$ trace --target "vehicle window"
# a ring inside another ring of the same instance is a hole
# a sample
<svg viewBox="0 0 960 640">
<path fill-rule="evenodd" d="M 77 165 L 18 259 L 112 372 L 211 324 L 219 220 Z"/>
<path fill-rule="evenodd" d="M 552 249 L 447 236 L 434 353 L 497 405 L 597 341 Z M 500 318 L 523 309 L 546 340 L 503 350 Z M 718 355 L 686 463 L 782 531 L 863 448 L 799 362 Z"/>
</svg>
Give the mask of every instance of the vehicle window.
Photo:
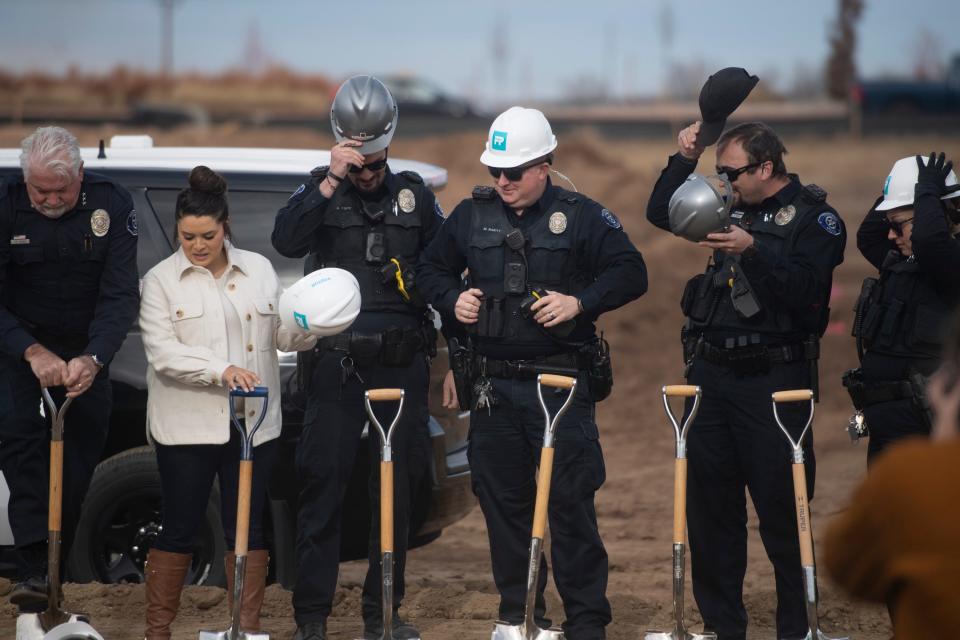
<svg viewBox="0 0 960 640">
<path fill-rule="evenodd" d="M 234 245 L 240 248 L 262 254 L 271 260 L 284 286 L 290 286 L 303 275 L 303 259 L 292 259 L 283 257 L 274 250 L 270 240 L 277 211 L 284 205 L 289 197 L 289 193 L 261 191 L 237 191 L 229 190 L 230 224 Z M 179 189 L 150 189 L 149 199 L 160 220 L 164 222 L 165 231 L 175 247 L 176 241 L 173 226 L 173 218 L 176 199 Z"/>
</svg>

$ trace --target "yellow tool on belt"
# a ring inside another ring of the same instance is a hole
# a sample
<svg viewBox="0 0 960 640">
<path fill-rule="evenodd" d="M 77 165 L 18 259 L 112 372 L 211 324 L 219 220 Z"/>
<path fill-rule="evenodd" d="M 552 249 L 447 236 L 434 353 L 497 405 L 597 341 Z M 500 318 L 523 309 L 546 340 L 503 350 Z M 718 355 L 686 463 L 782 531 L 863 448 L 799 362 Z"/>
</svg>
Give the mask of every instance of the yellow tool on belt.
<svg viewBox="0 0 960 640">
<path fill-rule="evenodd" d="M 397 267 L 395 275 L 399 292 L 405 301 L 410 301 L 410 294 L 406 291 L 405 284 L 402 273 L 402 268 L 397 258 L 391 258 L 390 261 Z"/>
</svg>

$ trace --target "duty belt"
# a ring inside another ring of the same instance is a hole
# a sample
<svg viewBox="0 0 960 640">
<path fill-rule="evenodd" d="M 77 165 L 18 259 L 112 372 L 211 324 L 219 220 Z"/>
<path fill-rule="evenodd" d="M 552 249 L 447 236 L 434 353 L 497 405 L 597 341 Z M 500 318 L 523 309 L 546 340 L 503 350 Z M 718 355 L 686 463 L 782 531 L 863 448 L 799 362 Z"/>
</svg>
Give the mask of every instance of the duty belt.
<svg viewBox="0 0 960 640">
<path fill-rule="evenodd" d="M 384 364 L 404 364 L 412 359 L 413 354 L 426 348 L 427 342 L 422 330 L 413 328 L 390 328 L 382 332 L 371 333 L 348 332 L 318 339 L 316 349 L 320 351 L 343 351 L 359 362 L 368 362 L 379 361 Z"/>
<path fill-rule="evenodd" d="M 553 373 L 561 375 L 576 376 L 579 370 L 585 368 L 580 361 L 579 353 L 563 353 L 554 355 L 522 360 L 503 360 L 495 359 L 484 356 L 478 356 L 478 364 L 481 375 L 502 378 L 514 378 L 518 379 L 535 378 L 538 373 Z"/>
<path fill-rule="evenodd" d="M 892 381 L 866 382 L 844 379 L 844 385 L 847 389 L 855 408 L 861 409 L 865 407 L 884 402 L 902 399 L 914 399 L 915 394 L 913 387 L 908 380 Z"/>
<path fill-rule="evenodd" d="M 759 373 L 768 370 L 771 365 L 816 359 L 819 355 L 816 348 L 805 343 L 778 345 L 753 345 L 741 347 L 727 348 L 717 347 L 705 341 L 700 341 L 696 351 L 696 355 L 706 361 L 721 366 L 729 367 L 735 371 L 746 373 Z"/>
</svg>

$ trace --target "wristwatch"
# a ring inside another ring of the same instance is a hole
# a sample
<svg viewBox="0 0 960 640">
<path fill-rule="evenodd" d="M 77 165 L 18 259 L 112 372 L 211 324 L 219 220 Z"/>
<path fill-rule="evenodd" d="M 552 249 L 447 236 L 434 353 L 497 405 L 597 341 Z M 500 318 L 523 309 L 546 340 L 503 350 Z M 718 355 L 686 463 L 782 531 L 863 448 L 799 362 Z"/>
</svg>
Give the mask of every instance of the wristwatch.
<svg viewBox="0 0 960 640">
<path fill-rule="evenodd" d="M 105 365 L 105 363 L 99 359 L 98 355 L 91 353 L 86 353 L 83 355 L 89 356 L 97 367 L 98 369 L 102 369 Z"/>
</svg>

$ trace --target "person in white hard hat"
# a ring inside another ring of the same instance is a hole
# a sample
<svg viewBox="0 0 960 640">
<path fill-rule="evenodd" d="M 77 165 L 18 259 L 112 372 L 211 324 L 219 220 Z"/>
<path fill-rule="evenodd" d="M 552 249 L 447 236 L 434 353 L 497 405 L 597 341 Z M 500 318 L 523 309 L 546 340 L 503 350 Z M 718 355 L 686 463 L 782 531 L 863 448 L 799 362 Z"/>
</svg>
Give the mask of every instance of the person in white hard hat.
<svg viewBox="0 0 960 640">
<path fill-rule="evenodd" d="M 925 380 L 938 366 L 950 311 L 960 300 L 960 240 L 956 239 L 960 221 L 960 187 L 950 162 L 943 155 L 911 156 L 896 161 L 884 183 L 883 193 L 862 221 L 857 234 L 857 245 L 862 254 L 878 271 L 878 277 L 866 280 L 857 305 L 854 330 L 861 367 L 845 374 L 844 382 L 858 412 L 855 418 L 863 418 L 859 435 L 869 435 L 868 463 L 889 446 L 907 436 L 929 434 L 932 416 L 924 392 Z"/>
<path fill-rule="evenodd" d="M 597 316 L 630 302 L 646 292 L 647 276 L 643 259 L 612 212 L 582 194 L 553 186 L 550 176 L 557 141 L 545 116 L 538 110 L 514 106 L 494 119 L 480 160 L 490 171 L 495 186 L 478 187 L 456 207 L 424 254 L 416 276 L 432 305 L 463 323 L 472 342 L 472 364 L 463 368 L 457 390 L 477 390 L 473 398 L 456 397 L 462 409 L 472 409 L 468 456 L 475 490 L 488 527 L 494 581 L 500 594 L 499 620 L 513 626 L 524 618 L 528 549 L 534 506 L 536 469 L 543 435 L 543 419 L 536 392 L 536 367 L 558 367 L 579 378 L 575 400 L 558 425 L 555 467 L 549 505 L 552 567 L 566 615 L 562 628 L 568 640 L 597 640 L 603 638 L 612 613 L 605 593 L 608 573 L 607 557 L 597 526 L 594 495 L 606 479 L 594 404 L 608 395 L 612 384 L 607 344 L 595 334 Z M 543 558 L 535 617 L 540 627 L 549 627 L 543 596 L 547 575 Z M 554 414 L 563 398 L 547 393 L 546 403 Z M 469 284 L 463 291 L 459 281 L 464 270 L 469 269 Z M 448 394 L 444 402 L 453 407 L 455 399 Z"/>
<path fill-rule="evenodd" d="M 215 477 L 219 479 L 221 515 L 227 550 L 234 548 L 241 438 L 229 419 L 228 389 L 267 386 L 271 395 L 266 417 L 254 438 L 254 465 L 247 561 L 240 624 L 243 631 L 259 632 L 259 617 L 269 565 L 268 548 L 262 524 L 270 473 L 282 424 L 277 350 L 289 351 L 309 349 L 317 342 L 314 335 L 282 327 L 278 313 L 282 284 L 267 257 L 233 247 L 229 241 L 229 215 L 225 179 L 203 165 L 191 170 L 188 187 L 178 194 L 175 213 L 178 251 L 152 268 L 144 277 L 139 320 L 147 361 L 147 436 L 155 447 L 160 474 L 163 511 L 162 528 L 146 559 L 146 640 L 169 640 L 182 589 Z M 228 601 L 232 599 L 234 556 L 230 550 L 225 559 Z M 261 401 L 244 406 L 244 418 L 255 420 Z"/>
<path fill-rule="evenodd" d="M 423 503 L 431 490 L 427 390 L 430 358 L 435 354 L 436 333 L 432 313 L 417 290 L 414 268 L 421 252 L 443 223 L 443 213 L 433 193 L 414 171 L 391 172 L 387 154 L 398 123 L 397 103 L 385 85 L 370 75 L 351 76 L 338 90 L 329 113 L 336 144 L 331 151 L 329 167 L 317 167 L 277 214 L 271 240 L 278 253 L 290 258 L 306 257 L 305 273 L 333 266 L 353 273 L 361 289 L 361 311 L 347 332 L 322 339 L 305 360 L 299 375 L 306 385 L 307 406 L 295 464 L 301 487 L 298 515 L 297 580 L 293 590 L 294 617 L 298 626 L 294 640 L 324 640 L 337 586 L 341 544 L 341 506 L 361 446 L 367 446 L 371 460 L 379 457 L 377 438 L 361 438 L 368 420 L 363 401 L 365 390 L 379 386 L 405 389 L 404 409 L 392 443 L 395 468 L 395 552 L 393 637 L 402 640 L 419 639 L 419 630 L 398 616 L 405 590 L 405 562 L 414 505 Z M 361 603 L 365 639 L 378 640 L 382 635 L 379 515 L 379 478 L 374 464 L 369 493 L 372 508 L 367 571 Z"/>
</svg>

